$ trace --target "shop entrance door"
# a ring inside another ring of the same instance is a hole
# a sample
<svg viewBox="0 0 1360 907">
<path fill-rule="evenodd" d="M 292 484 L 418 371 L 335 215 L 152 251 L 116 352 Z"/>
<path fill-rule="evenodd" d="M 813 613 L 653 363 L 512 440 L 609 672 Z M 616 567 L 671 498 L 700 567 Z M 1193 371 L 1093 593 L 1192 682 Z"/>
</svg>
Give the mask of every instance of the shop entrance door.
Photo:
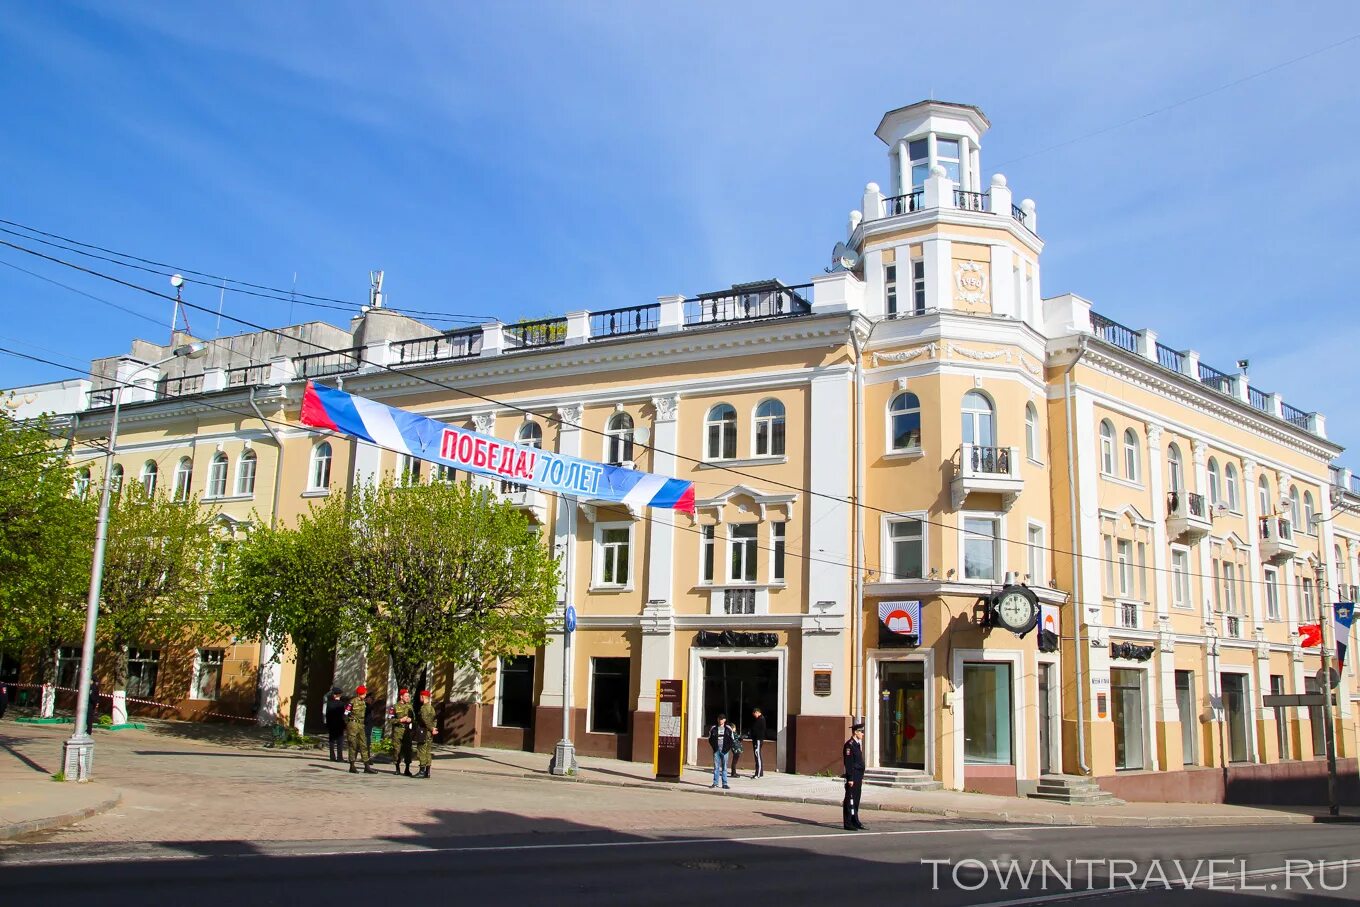
<svg viewBox="0 0 1360 907">
<path fill-rule="evenodd" d="M 883 662 L 879 668 L 879 766 L 925 770 L 926 735 L 924 663 L 919 661 L 907 662 Z"/>
<path fill-rule="evenodd" d="M 773 752 L 775 745 L 775 729 L 783 723 L 778 713 L 779 694 L 778 687 L 778 663 L 775 659 L 759 658 L 726 659 L 721 658 L 708 658 L 703 661 L 704 669 L 703 710 L 701 735 L 706 735 L 708 730 L 716 721 L 718 713 L 724 714 L 735 732 L 748 732 L 752 708 L 760 707 L 767 721 L 767 752 Z M 703 756 L 709 752 L 706 744 L 700 752 Z"/>
<path fill-rule="evenodd" d="M 1052 736 L 1051 732 L 1053 691 L 1052 686 L 1053 664 L 1041 661 L 1038 665 L 1038 703 L 1040 774 L 1048 774 L 1052 772 Z"/>
</svg>

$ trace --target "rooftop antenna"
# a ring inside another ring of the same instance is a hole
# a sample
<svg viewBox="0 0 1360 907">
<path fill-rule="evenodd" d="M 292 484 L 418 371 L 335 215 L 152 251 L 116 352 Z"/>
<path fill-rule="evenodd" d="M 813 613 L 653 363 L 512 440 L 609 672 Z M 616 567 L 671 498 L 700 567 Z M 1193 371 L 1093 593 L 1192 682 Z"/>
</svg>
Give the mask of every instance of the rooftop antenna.
<svg viewBox="0 0 1360 907">
<path fill-rule="evenodd" d="M 295 297 L 297 277 L 297 272 L 294 271 L 292 287 L 290 291 L 290 306 L 289 323 L 290 325 L 295 324 L 294 311 Z"/>
<path fill-rule="evenodd" d="M 378 270 L 374 271 L 370 271 L 370 306 L 375 309 L 382 308 L 383 304 L 382 293 L 382 287 L 384 276 L 384 270 Z"/>
</svg>

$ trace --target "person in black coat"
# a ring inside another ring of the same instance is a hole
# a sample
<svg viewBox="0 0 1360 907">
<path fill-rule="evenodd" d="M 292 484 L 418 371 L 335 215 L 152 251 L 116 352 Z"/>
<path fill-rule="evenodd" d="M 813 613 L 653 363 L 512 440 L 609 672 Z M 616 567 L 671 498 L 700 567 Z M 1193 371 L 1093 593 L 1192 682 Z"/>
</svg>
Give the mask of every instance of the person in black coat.
<svg viewBox="0 0 1360 907">
<path fill-rule="evenodd" d="M 758 778 L 763 776 L 763 762 L 762 745 L 767 735 L 767 725 L 762 711 L 758 706 L 752 709 L 752 720 L 749 726 L 749 732 L 754 762 L 754 772 L 753 777 Z"/>
<path fill-rule="evenodd" d="M 0 682 L 0 719 L 2 719 L 7 710 L 9 700 L 7 688 L 4 682 Z"/>
<path fill-rule="evenodd" d="M 711 787 L 718 788 L 720 780 L 723 789 L 729 789 L 726 760 L 728 754 L 732 749 L 734 741 L 732 728 L 727 724 L 725 714 L 720 713 L 717 717 L 717 722 L 710 730 L 708 738 L 713 751 L 714 767 L 714 777 Z"/>
<path fill-rule="evenodd" d="M 329 761 L 344 761 L 343 740 L 346 728 L 345 703 L 341 697 L 341 690 L 337 687 L 333 687 L 328 694 L 324 709 L 324 715 L 329 741 Z"/>
<path fill-rule="evenodd" d="M 843 801 L 843 825 L 846 830 L 862 830 L 866 827 L 859 820 L 858 813 L 866 764 L 863 749 L 864 723 L 854 723 L 852 727 L 852 737 L 844 744 L 843 755 L 845 786 L 845 795 Z"/>
</svg>

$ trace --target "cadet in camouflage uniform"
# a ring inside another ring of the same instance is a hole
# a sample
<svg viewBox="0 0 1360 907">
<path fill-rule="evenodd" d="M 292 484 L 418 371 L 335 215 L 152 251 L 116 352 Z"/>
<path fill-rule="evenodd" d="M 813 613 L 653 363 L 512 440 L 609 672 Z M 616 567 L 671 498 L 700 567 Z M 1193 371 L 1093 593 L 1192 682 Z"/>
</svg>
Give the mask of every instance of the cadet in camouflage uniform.
<svg viewBox="0 0 1360 907">
<path fill-rule="evenodd" d="M 411 702 L 409 689 L 403 688 L 399 692 L 399 699 L 393 709 L 392 726 L 392 749 L 395 774 L 402 774 L 401 762 L 405 763 L 405 775 L 411 777 L 412 745 L 411 723 L 414 719 L 414 708 Z"/>
<path fill-rule="evenodd" d="M 437 734 L 435 710 L 431 702 L 431 693 L 427 690 L 421 690 L 419 709 L 416 718 L 416 725 L 412 727 L 418 744 L 417 755 L 420 768 L 418 777 L 429 779 L 431 769 L 433 736 Z"/>
<path fill-rule="evenodd" d="M 351 700 L 347 711 L 346 742 L 349 754 L 350 773 L 357 773 L 356 762 L 362 748 L 364 769 L 365 773 L 375 773 L 372 767 L 371 746 L 367 733 L 365 722 L 366 706 L 364 698 L 367 692 L 366 686 L 361 685 L 356 688 L 355 695 Z"/>
</svg>

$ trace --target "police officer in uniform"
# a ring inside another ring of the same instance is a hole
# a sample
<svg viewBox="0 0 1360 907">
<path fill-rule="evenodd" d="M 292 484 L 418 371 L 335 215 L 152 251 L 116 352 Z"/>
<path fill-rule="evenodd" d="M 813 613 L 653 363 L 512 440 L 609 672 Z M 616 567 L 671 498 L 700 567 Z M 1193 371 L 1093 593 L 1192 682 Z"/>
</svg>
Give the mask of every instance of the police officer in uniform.
<svg viewBox="0 0 1360 907">
<path fill-rule="evenodd" d="M 346 734 L 346 742 L 349 752 L 350 773 L 357 773 L 356 762 L 361 750 L 365 773 L 376 773 L 372 767 L 371 747 L 365 723 L 366 705 L 364 697 L 367 692 L 366 686 L 361 685 L 356 688 L 355 694 L 350 700 L 347 717 Z"/>
<path fill-rule="evenodd" d="M 852 737 L 846 741 L 843 750 L 845 792 L 843 803 L 843 822 L 845 830 L 861 830 L 865 829 L 858 816 L 866 764 L 863 749 L 864 723 L 856 723 L 852 725 Z"/>
<path fill-rule="evenodd" d="M 393 708 L 392 723 L 392 748 L 395 773 L 402 774 L 402 762 L 406 763 L 404 773 L 407 777 L 411 776 L 410 766 L 412 759 L 412 739 L 411 728 L 414 712 L 409 689 L 401 687 L 398 701 Z"/>
<path fill-rule="evenodd" d="M 431 694 L 429 690 L 420 690 L 420 703 L 413 729 L 416 736 L 419 771 L 418 777 L 429 779 L 431 770 L 433 736 L 438 733 L 435 710 L 431 702 Z"/>
</svg>

